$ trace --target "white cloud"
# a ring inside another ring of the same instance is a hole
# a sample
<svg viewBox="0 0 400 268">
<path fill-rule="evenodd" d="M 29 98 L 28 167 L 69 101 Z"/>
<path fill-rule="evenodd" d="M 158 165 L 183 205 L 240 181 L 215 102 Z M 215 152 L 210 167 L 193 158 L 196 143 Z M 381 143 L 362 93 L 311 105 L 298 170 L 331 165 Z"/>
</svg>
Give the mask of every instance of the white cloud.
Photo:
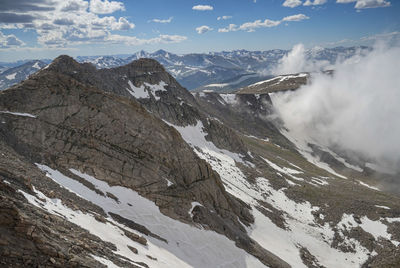
<svg viewBox="0 0 400 268">
<path fill-rule="evenodd" d="M 200 26 L 196 28 L 196 30 L 198 34 L 202 34 L 207 32 L 213 30 L 211 27 L 204 25 L 202 26 Z"/>
<path fill-rule="evenodd" d="M 229 26 L 225 28 L 222 28 L 218 29 L 218 32 L 228 32 L 237 31 L 238 29 L 236 24 L 229 24 Z"/>
<path fill-rule="evenodd" d="M 309 19 L 309 17 L 303 14 L 295 14 L 297 15 L 288 16 L 283 18 L 282 21 L 300 21 L 304 20 Z"/>
<path fill-rule="evenodd" d="M 126 18 L 122 17 L 120 17 L 118 21 L 119 22 L 114 23 L 111 27 L 112 30 L 127 30 L 132 29 L 136 26 L 134 24 L 129 22 Z"/>
<path fill-rule="evenodd" d="M 267 19 L 263 20 L 265 21 L 257 20 L 253 22 L 248 22 L 241 25 L 238 29 L 250 32 L 255 31 L 256 28 L 274 27 L 278 26 L 281 22 L 282 21 L 275 21 Z"/>
<path fill-rule="evenodd" d="M 356 3 L 354 7 L 357 9 L 373 8 L 384 7 L 389 7 L 391 4 L 391 2 L 386 0 L 337 0 L 336 3 L 346 4 L 347 3 L 351 3 L 355 2 Z"/>
<path fill-rule="evenodd" d="M 36 31 L 37 35 L 37 43 L 45 47 L 60 47 L 74 46 L 83 44 L 106 43 L 117 43 L 119 41 L 124 44 L 130 44 L 167 43 L 180 42 L 186 40 L 186 36 L 172 35 L 160 35 L 154 38 L 142 39 L 132 36 L 115 34 L 114 31 L 125 31 L 135 28 L 134 23 L 123 17 L 107 16 L 100 16 L 96 13 L 108 13 L 114 10 L 124 10 L 123 5 L 115 1 L 91 1 L 90 4 L 86 1 L 82 0 L 52 0 L 51 5 L 45 8 L 34 7 L 28 10 L 25 5 L 19 7 L 19 0 L 12 8 L 19 8 L 19 15 L 28 16 L 27 23 L 6 23 L 0 24 L 0 28 L 29 29 Z M 13 41 L 11 36 L 8 43 L 23 45 L 18 38 Z M 50 7 L 53 12 L 48 12 Z M 3 46 L 7 43 L 2 42 Z"/>
<path fill-rule="evenodd" d="M 302 1 L 300 0 L 284 0 L 286 1 L 282 4 L 283 6 L 292 8 L 302 5 Z"/>
<path fill-rule="evenodd" d="M 192 7 L 193 10 L 202 11 L 208 11 L 213 10 L 213 7 L 209 5 L 197 5 Z"/>
<path fill-rule="evenodd" d="M 293 74 L 301 72 L 319 71 L 329 65 L 329 61 L 312 61 L 307 59 L 306 52 L 303 44 L 296 44 L 289 53 L 280 59 L 278 65 L 272 70 L 273 74 L 277 75 L 288 74 Z"/>
<path fill-rule="evenodd" d="M 217 20 L 227 20 L 232 18 L 232 16 L 221 16 L 217 17 Z"/>
<path fill-rule="evenodd" d="M 0 30 L 0 48 L 7 48 L 18 47 L 24 45 L 25 45 L 25 43 L 12 34 L 8 35 L 4 35 Z"/>
<path fill-rule="evenodd" d="M 309 6 L 322 5 L 326 3 L 328 1 L 326 0 L 313 0 L 315 1 L 310 0 L 306 0 L 303 5 L 305 6 Z"/>
<path fill-rule="evenodd" d="M 161 24 L 171 23 L 173 19 L 173 17 L 169 17 L 168 19 L 153 19 L 150 21 L 157 23 L 163 23 Z"/>
<path fill-rule="evenodd" d="M 276 21 L 267 19 L 263 20 L 265 21 L 259 20 L 255 20 L 257 21 L 243 23 L 242 25 L 238 26 L 235 24 L 231 24 L 227 27 L 218 29 L 218 32 L 232 32 L 242 30 L 242 31 L 253 32 L 258 28 L 266 28 L 275 27 L 281 24 L 282 22 L 287 21 L 301 21 L 307 19 L 309 19 L 309 17 L 303 14 L 298 14 L 294 15 L 285 17 L 281 20 Z"/>
<path fill-rule="evenodd" d="M 286 127 L 290 130 L 296 130 L 322 145 L 357 153 L 374 160 L 383 167 L 400 170 L 400 145 L 398 137 L 400 137 L 400 126 L 399 122 L 400 108 L 397 101 L 400 99 L 398 67 L 400 60 L 400 47 L 378 47 L 365 56 L 357 55 L 354 60 L 337 64 L 334 68 L 335 72 L 332 76 L 315 74 L 310 84 L 290 93 L 278 94 L 274 95 L 273 102 Z"/>
<path fill-rule="evenodd" d="M 90 11 L 96 14 L 109 14 L 117 11 L 120 10 L 124 11 L 125 9 L 124 5 L 122 2 L 103 0 L 90 0 L 90 6 L 89 4 Z"/>
</svg>

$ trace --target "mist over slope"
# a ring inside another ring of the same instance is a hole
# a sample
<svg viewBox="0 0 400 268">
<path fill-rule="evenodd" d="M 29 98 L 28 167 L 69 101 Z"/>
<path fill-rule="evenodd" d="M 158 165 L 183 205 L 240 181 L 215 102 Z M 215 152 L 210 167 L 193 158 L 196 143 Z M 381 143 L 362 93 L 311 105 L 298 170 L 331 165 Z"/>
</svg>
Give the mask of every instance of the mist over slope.
<svg viewBox="0 0 400 268">
<path fill-rule="evenodd" d="M 380 43 L 370 52 L 364 55 L 361 53 L 345 61 L 335 64 L 333 75 L 313 74 L 311 83 L 294 92 L 274 93 L 273 100 L 277 114 L 282 118 L 286 127 L 291 130 L 320 144 L 358 153 L 374 161 L 388 173 L 398 172 L 400 165 L 400 125 L 399 121 L 400 115 L 400 74 L 398 66 L 400 59 L 400 46 L 389 46 Z M 289 70 L 294 66 L 320 66 L 322 64 L 306 62 L 300 45 L 296 45 L 288 56 L 281 61 L 281 70 Z"/>
</svg>

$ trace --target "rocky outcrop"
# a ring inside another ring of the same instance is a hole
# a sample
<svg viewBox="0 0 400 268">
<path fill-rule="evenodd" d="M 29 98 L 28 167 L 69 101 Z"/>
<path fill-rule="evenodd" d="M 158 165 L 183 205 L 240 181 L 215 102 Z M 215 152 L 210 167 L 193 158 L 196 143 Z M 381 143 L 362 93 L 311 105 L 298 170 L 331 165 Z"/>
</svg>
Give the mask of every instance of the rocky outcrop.
<svg viewBox="0 0 400 268">
<path fill-rule="evenodd" d="M 208 228 L 225 235 L 236 242 L 238 246 L 258 257 L 267 264 L 280 263 L 273 259 L 271 254 L 249 238 L 242 224 L 248 225 L 254 220 L 247 206 L 226 192 L 219 177 L 204 160 L 199 159 L 174 128 L 167 125 L 156 115 L 149 113 L 140 103 L 133 98 L 125 98 L 123 93 L 114 92 L 116 80 L 101 85 L 107 78 L 105 74 L 97 71 L 89 64 L 80 65 L 67 56 L 61 56 L 48 67 L 16 87 L 0 93 L 0 110 L 30 114 L 26 116 L 7 113 L 1 114 L 0 135 L 6 144 L 10 144 L 15 151 L 32 163 L 42 163 L 67 172 L 70 167 L 94 176 L 114 186 L 118 185 L 130 188 L 154 202 L 165 215 L 189 223 L 197 222 Z M 114 77 L 123 70 L 132 83 L 140 83 L 146 81 L 153 84 L 163 80 L 169 83 L 166 99 L 176 97 L 195 103 L 193 96 L 187 92 L 181 94 L 182 89 L 160 66 L 153 69 L 155 61 L 142 60 L 113 70 L 109 77 Z M 193 220 L 188 213 L 193 201 L 201 203 L 205 208 L 194 212 Z M 161 95 L 160 110 L 168 109 L 168 102 Z M 193 108 L 196 117 L 202 115 Z M 174 111 L 173 119 L 178 120 Z M 191 122 L 188 116 L 189 121 L 181 122 L 187 124 Z M 151 70 L 154 75 L 148 74 Z M 96 80 L 101 75 L 101 80 Z"/>
<path fill-rule="evenodd" d="M 310 73 L 300 73 L 298 74 L 281 75 L 270 79 L 263 81 L 258 82 L 254 84 L 242 88 L 237 91 L 238 94 L 266 94 L 274 92 L 282 91 L 295 90 L 304 85 L 309 81 L 310 77 Z"/>
</svg>

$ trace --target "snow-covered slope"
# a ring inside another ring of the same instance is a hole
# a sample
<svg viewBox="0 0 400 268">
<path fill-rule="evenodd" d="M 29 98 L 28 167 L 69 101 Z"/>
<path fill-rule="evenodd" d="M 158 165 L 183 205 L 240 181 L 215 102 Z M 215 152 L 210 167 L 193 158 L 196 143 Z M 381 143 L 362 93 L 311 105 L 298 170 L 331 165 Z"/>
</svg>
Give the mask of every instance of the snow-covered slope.
<svg viewBox="0 0 400 268">
<path fill-rule="evenodd" d="M 400 250 L 400 200 L 398 196 L 386 192 L 373 182 L 363 170 L 345 157 L 310 141 L 292 129 L 281 128 L 273 114 L 274 96 L 267 94 L 246 94 L 190 93 L 183 88 L 155 60 L 143 59 L 119 68 L 98 70 L 86 64 L 79 64 L 69 57 L 63 56 L 24 83 L 0 93 L 0 146 L 2 157 L 0 163 L 0 233 L 6 238 L 0 245 L 0 253 L 6 246 L 35 264 L 40 261 L 48 265 L 64 267 L 70 264 L 92 267 L 248 267 L 350 267 L 396 267 Z M 5 254 L 0 263 L 7 265 L 16 259 Z M 331 155 L 334 166 L 316 151 Z M 175 57 L 160 51 L 159 55 L 172 61 Z M 282 76 L 266 83 L 284 80 Z"/>
<path fill-rule="evenodd" d="M 43 62 L 39 60 L 34 60 L 25 63 L 21 65 L 7 69 L 1 73 L 0 74 L 0 90 L 2 90 L 6 89 L 15 84 L 16 84 L 25 79 L 30 75 L 36 72 L 47 65 Z"/>
</svg>

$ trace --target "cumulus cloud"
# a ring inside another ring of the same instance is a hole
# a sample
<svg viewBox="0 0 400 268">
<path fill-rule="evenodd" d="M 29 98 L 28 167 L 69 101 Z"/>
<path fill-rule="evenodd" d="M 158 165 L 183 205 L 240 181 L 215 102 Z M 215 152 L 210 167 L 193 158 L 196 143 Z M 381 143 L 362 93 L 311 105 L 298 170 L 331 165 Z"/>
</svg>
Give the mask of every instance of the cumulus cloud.
<svg viewBox="0 0 400 268">
<path fill-rule="evenodd" d="M 61 18 L 59 19 L 55 19 L 53 22 L 54 24 L 59 25 L 73 25 L 74 23 L 71 19 L 65 18 Z"/>
<path fill-rule="evenodd" d="M 344 4 L 349 3 L 356 3 L 354 7 L 357 9 L 373 8 L 384 7 L 389 7 L 391 4 L 391 2 L 386 0 L 337 0 L 336 3 L 340 3 Z"/>
<path fill-rule="evenodd" d="M 90 4 L 89 5 L 90 11 L 96 14 L 109 14 L 117 11 L 120 10 L 124 11 L 125 9 L 124 4 L 121 2 L 116 1 L 100 0 L 90 0 Z"/>
<path fill-rule="evenodd" d="M 204 25 L 202 26 L 200 26 L 196 28 L 196 30 L 198 34 L 202 34 L 212 30 L 214 29 L 208 26 Z"/>
<path fill-rule="evenodd" d="M 213 7 L 209 5 L 197 5 L 195 6 L 194 7 L 193 5 L 192 10 L 203 11 L 209 11 L 213 10 Z"/>
<path fill-rule="evenodd" d="M 309 17 L 303 14 L 298 14 L 296 15 L 288 16 L 283 18 L 282 21 L 300 21 L 304 20 L 309 19 Z"/>
<path fill-rule="evenodd" d="M 237 25 L 235 24 L 229 24 L 228 27 L 218 29 L 218 32 L 228 32 L 237 31 L 238 29 Z"/>
<path fill-rule="evenodd" d="M 8 48 L 21 46 L 26 44 L 14 35 L 13 34 L 7 35 L 3 34 L 0 30 L 0 48 Z"/>
<path fill-rule="evenodd" d="M 117 17 L 109 15 L 101 16 L 98 14 L 105 14 L 114 12 L 118 10 L 125 10 L 122 2 L 93 0 L 89 2 L 82 0 L 28 0 L 14 1 L 4 0 L 5 5 L 0 6 L 4 13 L 0 13 L 0 29 L 33 29 L 37 34 L 37 43 L 47 47 L 63 47 L 95 43 L 116 43 L 119 41 L 124 44 L 145 44 L 158 42 L 163 43 L 179 42 L 187 39 L 183 36 L 173 35 L 161 35 L 157 37 L 146 39 L 142 39 L 131 36 L 117 35 L 113 31 L 127 31 L 134 28 L 135 24 L 124 17 Z"/>
<path fill-rule="evenodd" d="M 232 18 L 232 16 L 221 16 L 217 17 L 217 20 L 227 20 Z"/>
<path fill-rule="evenodd" d="M 238 26 L 235 24 L 229 24 L 228 27 L 218 29 L 218 32 L 229 32 L 240 31 L 240 30 L 249 32 L 253 32 L 258 28 L 266 28 L 275 27 L 281 24 L 282 22 L 287 21 L 301 21 L 307 19 L 309 19 L 309 17 L 303 14 L 298 14 L 294 15 L 285 17 L 281 20 L 276 20 L 278 21 L 267 19 L 263 20 L 265 21 L 259 20 L 255 20 L 257 21 L 243 23 L 242 25 Z"/>
<path fill-rule="evenodd" d="M 151 22 L 166 24 L 167 23 L 171 23 L 173 19 L 173 17 L 169 17 L 168 19 L 152 19 Z"/>
<path fill-rule="evenodd" d="M 315 1 L 310 0 L 306 0 L 303 5 L 306 6 L 311 6 L 322 5 L 326 3 L 328 1 L 326 0 L 313 0 Z"/>
<path fill-rule="evenodd" d="M 358 154 L 375 162 L 388 171 L 399 170 L 400 166 L 400 126 L 399 122 L 400 114 L 400 107 L 397 103 L 400 99 L 398 65 L 400 61 L 400 47 L 389 47 L 382 46 L 376 48 L 365 56 L 358 56 L 352 60 L 337 64 L 333 75 L 314 74 L 311 83 L 293 92 L 273 94 L 273 102 L 278 114 L 282 119 L 287 129 L 305 137 L 310 141 L 324 146 Z M 299 65 L 307 65 L 298 60 Z"/>
<path fill-rule="evenodd" d="M 300 0 L 285 0 L 283 4 L 281 4 L 285 7 L 289 7 L 292 8 L 302 5 L 302 1 Z"/>
<path fill-rule="evenodd" d="M 118 22 L 112 24 L 111 29 L 114 30 L 127 30 L 132 29 L 136 26 L 134 24 L 129 22 L 126 18 L 122 17 L 120 17 L 118 21 Z"/>
<path fill-rule="evenodd" d="M 1 3 L 1 10 L 4 11 L 10 11 L 15 13 L 15 12 L 19 13 L 19 12 L 40 11 L 50 11 L 55 10 L 53 3 L 51 0 L 17 0 L 19 1 L 11 0 L 2 0 Z"/>
<path fill-rule="evenodd" d="M 88 8 L 89 4 L 88 2 L 84 1 L 80 1 L 68 0 L 70 1 L 65 1 L 64 5 L 61 7 L 61 11 L 65 12 L 69 12 L 76 11 L 74 12 L 85 10 Z"/>
</svg>

